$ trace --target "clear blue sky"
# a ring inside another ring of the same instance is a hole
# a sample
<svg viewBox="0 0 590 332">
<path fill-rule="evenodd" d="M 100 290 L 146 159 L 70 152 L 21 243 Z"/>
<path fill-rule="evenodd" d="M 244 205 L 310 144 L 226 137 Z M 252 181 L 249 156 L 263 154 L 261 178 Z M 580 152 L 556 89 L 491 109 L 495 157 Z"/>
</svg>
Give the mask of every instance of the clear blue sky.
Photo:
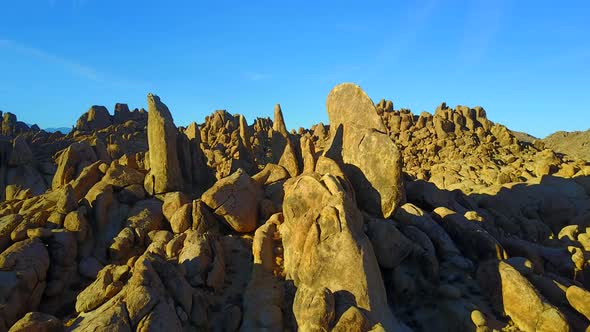
<svg viewBox="0 0 590 332">
<path fill-rule="evenodd" d="M 560 1 L 430 1 L 426 0 L 406 1 L 212 1 L 5 0 L 0 2 L 0 110 L 16 113 L 20 120 L 46 127 L 69 126 L 93 104 L 104 105 L 112 111 L 115 102 L 127 102 L 131 108 L 145 107 L 147 92 L 157 93 L 171 110 L 178 126 L 192 121 L 203 122 L 205 116 L 218 109 L 244 114 L 250 124 L 256 116 L 272 116 L 274 103 L 281 103 L 288 128 L 296 128 L 327 120 L 324 100 L 331 88 L 339 82 L 349 81 L 359 83 L 375 101 L 384 98 L 393 100 L 395 108 L 410 108 L 416 114 L 425 111 L 432 112 L 442 100 L 451 105 L 483 106 L 492 120 L 541 137 L 557 130 L 587 130 L 590 125 L 590 0 Z"/>
</svg>

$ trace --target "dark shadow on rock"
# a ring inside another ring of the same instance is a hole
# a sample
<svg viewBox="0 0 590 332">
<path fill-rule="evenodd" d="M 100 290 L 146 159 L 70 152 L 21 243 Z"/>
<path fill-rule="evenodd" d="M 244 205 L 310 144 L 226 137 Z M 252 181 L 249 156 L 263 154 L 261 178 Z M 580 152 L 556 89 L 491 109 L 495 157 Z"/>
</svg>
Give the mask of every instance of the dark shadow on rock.
<svg viewBox="0 0 590 332">
<path fill-rule="evenodd" d="M 573 178 L 564 178 L 553 176 L 544 176 L 536 182 L 520 183 L 513 183 L 502 186 L 488 188 L 482 192 L 467 195 L 458 190 L 451 191 L 438 188 L 432 183 L 420 180 L 408 181 L 406 187 L 408 201 L 427 211 L 432 211 L 438 207 L 445 207 L 463 215 L 469 211 L 474 211 L 483 218 L 470 222 L 476 222 L 499 242 L 510 257 L 524 257 L 532 262 L 531 271 L 522 274 L 548 302 L 560 310 L 574 329 L 585 328 L 586 321 L 565 300 L 563 288 L 558 287 L 555 281 L 564 286 L 575 285 L 590 289 L 590 269 L 587 264 L 583 268 L 575 265 L 573 252 L 567 248 L 573 246 L 585 252 L 583 244 L 574 237 L 579 233 L 584 233 L 590 225 L 590 176 L 580 176 Z M 476 279 L 480 289 L 498 317 L 504 317 L 504 308 L 501 279 L 498 268 L 499 261 L 494 259 L 488 260 L 476 260 L 476 272 L 471 276 Z M 573 238 L 566 237 L 558 238 L 559 232 L 567 225 L 576 225 L 577 229 Z"/>
<path fill-rule="evenodd" d="M 357 201 L 357 205 L 363 210 L 376 216 L 382 216 L 381 205 L 381 195 L 370 182 L 360 168 L 352 164 L 345 163 L 342 154 L 344 146 L 343 145 L 343 126 L 341 123 L 336 130 L 329 148 L 325 151 L 325 156 L 335 161 L 341 166 L 343 171 L 355 190 L 355 196 Z"/>
<path fill-rule="evenodd" d="M 272 158 L 273 156 L 272 162 L 276 164 L 278 164 L 281 157 L 288 143 L 287 138 L 280 134 L 280 133 L 272 131 L 271 144 L 271 150 L 273 154 Z"/>
<path fill-rule="evenodd" d="M 350 292 L 346 290 L 341 290 L 333 293 L 335 301 L 335 322 L 337 322 L 338 318 L 348 309 L 353 306 L 357 307 L 358 306 L 355 295 Z"/>
</svg>

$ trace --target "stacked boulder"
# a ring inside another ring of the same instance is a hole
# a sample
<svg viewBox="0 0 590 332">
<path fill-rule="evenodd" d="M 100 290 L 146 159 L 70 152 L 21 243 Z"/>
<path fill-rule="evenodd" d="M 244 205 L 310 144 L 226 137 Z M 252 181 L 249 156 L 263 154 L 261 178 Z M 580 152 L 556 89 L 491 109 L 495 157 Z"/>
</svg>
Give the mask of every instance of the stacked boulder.
<svg viewBox="0 0 590 332">
<path fill-rule="evenodd" d="M 402 160 L 398 148 L 388 135 L 387 130 L 378 114 L 372 101 L 359 86 L 348 83 L 337 86 L 331 91 L 326 102 L 329 117 L 332 140 L 331 145 L 324 154 L 338 162 L 347 177 L 351 182 L 356 192 L 356 196 L 363 209 L 369 212 L 386 218 L 390 217 L 405 199 L 405 193 L 402 180 Z"/>
<path fill-rule="evenodd" d="M 504 126 L 491 122 L 487 117 L 486 111 L 481 107 L 477 106 L 473 108 L 459 105 L 452 109 L 443 103 L 435 109 L 434 115 L 424 112 L 417 116 L 407 109 L 394 110 L 392 102 L 383 100 L 375 105 L 392 138 L 401 149 L 404 163 L 404 171 L 413 178 L 427 180 L 436 184 L 439 188 L 452 190 L 459 189 L 465 192 L 470 192 L 493 185 L 527 181 L 535 178 L 554 174 L 567 177 L 583 174 L 584 161 L 574 160 L 566 156 L 553 156 L 543 149 L 528 142 L 518 140 L 514 133 Z"/>
</svg>

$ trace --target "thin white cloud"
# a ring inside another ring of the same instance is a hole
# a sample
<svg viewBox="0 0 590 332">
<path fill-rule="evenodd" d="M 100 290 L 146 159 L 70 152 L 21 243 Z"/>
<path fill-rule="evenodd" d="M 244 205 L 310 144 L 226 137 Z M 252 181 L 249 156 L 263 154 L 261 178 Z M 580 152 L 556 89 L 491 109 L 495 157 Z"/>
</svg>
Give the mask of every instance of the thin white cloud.
<svg viewBox="0 0 590 332">
<path fill-rule="evenodd" d="M 61 67 L 67 72 L 85 79 L 100 83 L 104 83 L 117 88 L 138 88 L 146 86 L 145 82 L 141 82 L 118 77 L 101 72 L 90 66 L 84 65 L 76 61 L 53 54 L 38 48 L 28 46 L 9 39 L 0 39 L 0 49 L 4 48 L 18 53 L 23 56 L 36 59 L 43 62 Z"/>
<path fill-rule="evenodd" d="M 247 80 L 256 81 L 265 80 L 270 78 L 270 75 L 258 72 L 244 72 L 243 75 Z"/>
<path fill-rule="evenodd" d="M 25 56 L 36 58 L 43 61 L 59 65 L 75 75 L 95 81 L 99 81 L 99 73 L 94 68 L 80 64 L 76 62 L 47 52 L 40 49 L 23 45 L 11 40 L 4 40 L 0 39 L 0 48 L 5 48 L 19 53 Z"/>
</svg>

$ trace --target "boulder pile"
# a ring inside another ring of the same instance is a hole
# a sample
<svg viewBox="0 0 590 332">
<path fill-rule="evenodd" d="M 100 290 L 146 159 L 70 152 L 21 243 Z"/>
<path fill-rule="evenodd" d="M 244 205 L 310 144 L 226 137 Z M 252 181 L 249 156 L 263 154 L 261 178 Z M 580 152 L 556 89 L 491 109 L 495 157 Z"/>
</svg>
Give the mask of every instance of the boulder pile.
<svg viewBox="0 0 590 332">
<path fill-rule="evenodd" d="M 433 114 L 396 110 L 389 99 L 374 103 L 358 85 L 346 83 L 335 86 L 326 99 L 329 123 L 288 131 L 282 107 L 276 104 L 273 118 L 256 118 L 250 126 L 244 116 L 218 109 L 202 123 L 177 128 L 171 111 L 157 95 L 147 94 L 147 110 L 130 110 L 126 104 L 116 104 L 112 116 L 104 106 L 91 106 L 69 134 L 51 133 L 17 122 L 15 115 L 4 113 L 0 143 L 0 331 L 517 331 L 587 331 L 590 327 L 590 162 L 545 149 L 542 143 L 519 140 L 507 127 L 491 122 L 482 107 L 440 105 Z"/>
</svg>

